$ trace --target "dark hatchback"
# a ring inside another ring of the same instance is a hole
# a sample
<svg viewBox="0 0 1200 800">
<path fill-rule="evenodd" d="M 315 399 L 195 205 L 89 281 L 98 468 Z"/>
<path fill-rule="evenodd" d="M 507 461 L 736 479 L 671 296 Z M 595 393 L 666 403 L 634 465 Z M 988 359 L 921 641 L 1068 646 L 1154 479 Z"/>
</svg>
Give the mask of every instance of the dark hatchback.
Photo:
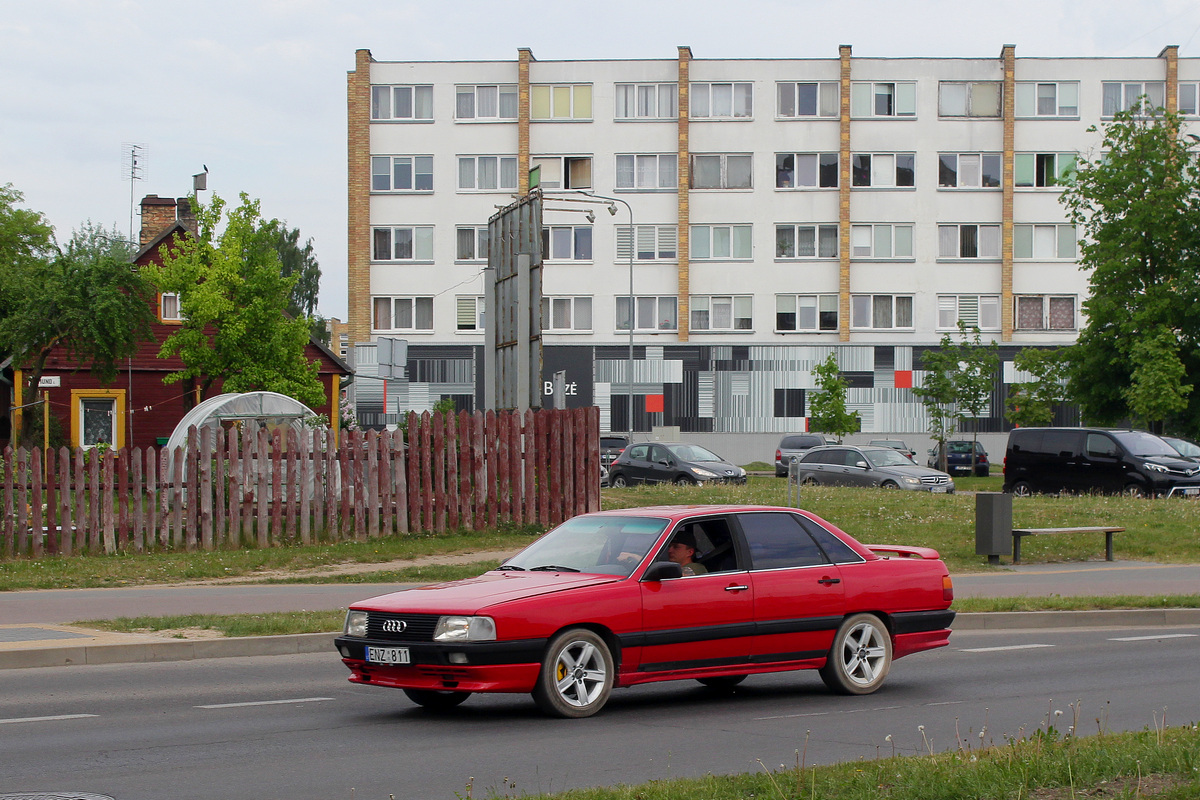
<svg viewBox="0 0 1200 800">
<path fill-rule="evenodd" d="M 602 434 L 600 438 L 600 450 L 601 464 L 606 468 L 610 466 L 628 445 L 629 441 L 627 437 L 618 435 L 608 434 Z"/>
<path fill-rule="evenodd" d="M 691 485 L 710 482 L 720 482 L 744 484 L 747 479 L 745 470 L 724 460 L 718 455 L 698 445 L 685 443 L 672 442 L 668 443 L 640 443 L 628 446 L 609 468 L 609 486 L 619 488 L 637 483 L 672 483 L 682 485 Z"/>
<path fill-rule="evenodd" d="M 990 464 L 987 452 L 979 442 L 967 440 L 951 440 L 946 442 L 947 449 L 946 472 L 952 475 L 964 475 L 968 476 L 972 474 L 972 460 L 971 456 L 972 446 L 975 450 L 975 467 L 974 474 L 978 477 L 988 477 L 990 473 Z M 931 449 L 927 464 L 930 468 L 939 469 L 941 449 L 940 445 Z"/>
</svg>

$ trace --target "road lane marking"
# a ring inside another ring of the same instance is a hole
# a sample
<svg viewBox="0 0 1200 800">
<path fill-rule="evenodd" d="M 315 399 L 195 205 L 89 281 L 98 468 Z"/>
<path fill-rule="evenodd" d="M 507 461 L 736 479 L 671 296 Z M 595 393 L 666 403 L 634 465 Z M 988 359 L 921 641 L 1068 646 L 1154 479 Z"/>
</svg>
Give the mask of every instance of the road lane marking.
<svg viewBox="0 0 1200 800">
<path fill-rule="evenodd" d="M 94 714 L 73 714 L 69 715 L 62 715 L 38 717 L 0 719 L 0 724 L 52 721 L 68 720 L 86 718 L 99 716 Z"/>
<path fill-rule="evenodd" d="M 307 698 L 301 698 L 278 700 L 259 701 L 204 705 L 195 706 L 195 708 L 208 709 L 216 709 L 259 706 L 315 702 L 332 700 L 335 698 L 325 697 L 311 697 Z"/>
<path fill-rule="evenodd" d="M 964 652 L 978 653 L 1030 649 L 1052 647 L 1055 645 L 1047 644 L 1029 644 L 1023 645 L 1002 646 L 981 648 L 971 648 L 960 650 Z"/>
<path fill-rule="evenodd" d="M 1167 634 L 1143 636 L 1127 637 L 1110 638 L 1109 641 L 1119 641 L 1123 642 L 1140 641 L 1164 639 L 1181 638 L 1188 638 L 1197 636 L 1197 634 L 1183 633 L 1177 633 L 1175 634 Z"/>
</svg>

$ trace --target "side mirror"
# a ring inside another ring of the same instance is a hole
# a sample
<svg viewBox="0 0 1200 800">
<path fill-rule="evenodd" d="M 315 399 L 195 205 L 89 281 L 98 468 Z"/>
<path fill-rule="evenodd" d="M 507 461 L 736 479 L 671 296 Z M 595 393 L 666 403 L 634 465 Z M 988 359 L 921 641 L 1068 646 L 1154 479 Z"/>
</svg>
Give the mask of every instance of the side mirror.
<svg viewBox="0 0 1200 800">
<path fill-rule="evenodd" d="M 661 581 L 666 579 L 679 578 L 683 576 L 682 567 L 677 563 L 669 561 L 663 562 L 656 562 L 651 565 L 642 576 L 642 581 Z"/>
</svg>

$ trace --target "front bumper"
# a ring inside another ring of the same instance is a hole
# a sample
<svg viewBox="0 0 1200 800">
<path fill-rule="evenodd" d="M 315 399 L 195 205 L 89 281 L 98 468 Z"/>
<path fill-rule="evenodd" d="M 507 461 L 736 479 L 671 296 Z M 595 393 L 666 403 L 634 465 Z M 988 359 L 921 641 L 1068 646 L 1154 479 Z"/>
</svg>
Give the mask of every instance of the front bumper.
<svg viewBox="0 0 1200 800">
<path fill-rule="evenodd" d="M 350 682 L 398 688 L 484 692 L 532 692 L 547 641 L 541 639 L 510 642 L 472 642 L 456 643 L 400 642 L 342 636 L 334 640 L 335 647 L 342 656 L 343 663 L 351 670 Z M 393 647 L 402 646 L 409 650 L 412 663 L 404 665 L 377 664 L 366 661 L 367 646 Z"/>
</svg>

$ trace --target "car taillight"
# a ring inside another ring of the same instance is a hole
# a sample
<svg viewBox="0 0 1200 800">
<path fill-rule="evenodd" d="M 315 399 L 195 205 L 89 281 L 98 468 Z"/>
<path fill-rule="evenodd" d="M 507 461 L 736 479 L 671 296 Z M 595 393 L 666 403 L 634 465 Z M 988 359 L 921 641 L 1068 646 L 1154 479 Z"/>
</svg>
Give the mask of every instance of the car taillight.
<svg viewBox="0 0 1200 800">
<path fill-rule="evenodd" d="M 775 459 L 777 462 L 782 460 L 782 453 L 780 449 L 777 449 L 775 455 Z"/>
<path fill-rule="evenodd" d="M 952 580 L 950 576 L 947 575 L 942 578 L 943 590 L 943 599 L 946 601 L 953 601 L 954 596 Z"/>
</svg>

